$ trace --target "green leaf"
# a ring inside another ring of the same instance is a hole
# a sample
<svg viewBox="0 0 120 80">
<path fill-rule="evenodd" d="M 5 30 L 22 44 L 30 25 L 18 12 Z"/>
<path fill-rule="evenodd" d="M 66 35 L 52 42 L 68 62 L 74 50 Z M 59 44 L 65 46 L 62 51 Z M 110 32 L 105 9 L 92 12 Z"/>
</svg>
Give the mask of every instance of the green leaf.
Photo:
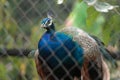
<svg viewBox="0 0 120 80">
<path fill-rule="evenodd" d="M 8 80 L 8 78 L 6 74 L 7 74 L 6 68 L 4 64 L 0 62 L 0 80 Z"/>
<path fill-rule="evenodd" d="M 112 44 L 116 43 L 116 40 L 118 37 L 115 39 L 114 37 L 119 34 L 120 30 L 120 25 L 119 27 L 120 23 L 119 21 L 120 21 L 119 15 L 114 15 L 110 17 L 106 17 L 106 21 L 103 28 L 103 35 L 104 33 L 103 38 L 105 43 L 108 44 L 110 41 Z"/>
<path fill-rule="evenodd" d="M 87 18 L 87 27 L 86 31 L 92 34 L 92 35 L 99 36 L 99 38 L 102 38 L 102 34 L 101 36 L 102 32 L 102 28 L 105 21 L 105 19 L 103 15 L 98 12 L 92 7 L 91 7 L 89 8 L 88 9 L 88 14 L 89 14 Z"/>
<path fill-rule="evenodd" d="M 73 26 L 79 27 L 80 28 L 84 28 L 86 25 L 87 11 L 88 6 L 87 5 L 86 3 L 82 1 L 83 2 L 76 2 L 74 5 L 73 10 L 71 14 L 72 15 L 70 15 L 74 22 L 73 21 Z"/>
</svg>

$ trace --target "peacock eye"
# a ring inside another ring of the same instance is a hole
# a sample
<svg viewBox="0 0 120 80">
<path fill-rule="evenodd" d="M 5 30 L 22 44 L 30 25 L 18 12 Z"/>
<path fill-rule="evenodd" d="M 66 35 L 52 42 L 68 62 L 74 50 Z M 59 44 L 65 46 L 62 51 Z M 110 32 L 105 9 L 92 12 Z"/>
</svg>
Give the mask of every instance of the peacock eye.
<svg viewBox="0 0 120 80">
<path fill-rule="evenodd" d="M 52 20 L 48 20 L 47 23 L 48 27 L 49 26 L 52 24 Z"/>
<path fill-rule="evenodd" d="M 50 24 L 50 20 L 48 20 L 47 24 Z"/>
</svg>

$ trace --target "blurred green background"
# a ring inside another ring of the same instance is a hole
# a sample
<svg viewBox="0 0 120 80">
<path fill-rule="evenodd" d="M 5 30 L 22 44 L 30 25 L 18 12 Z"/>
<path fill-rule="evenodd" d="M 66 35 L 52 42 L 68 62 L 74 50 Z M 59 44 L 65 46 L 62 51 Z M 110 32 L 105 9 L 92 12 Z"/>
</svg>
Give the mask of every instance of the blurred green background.
<svg viewBox="0 0 120 80">
<path fill-rule="evenodd" d="M 74 20 L 73 24 L 76 26 L 79 26 L 84 30 L 91 34 L 95 35 L 101 39 L 105 44 L 106 46 L 110 45 L 115 46 L 117 46 L 118 50 L 120 49 L 120 15 L 117 13 L 120 12 L 120 8 L 118 8 L 107 13 L 102 13 L 98 12 L 92 7 L 80 4 L 80 1 L 76 0 L 65 0 L 63 4 L 59 5 L 58 5 L 56 0 L 0 0 L 0 48 L 4 48 L 11 49 L 15 48 L 18 49 L 35 49 L 37 48 L 37 44 L 44 30 L 40 28 L 40 21 L 45 17 L 46 17 L 47 12 L 50 11 L 53 13 L 54 19 L 55 24 L 57 29 L 58 30 L 64 27 L 65 27 L 65 20 L 68 19 L 68 20 L 72 19 Z M 0 80 L 37 80 L 39 79 L 35 66 L 34 60 L 33 58 L 21 57 L 13 56 L 15 57 L 10 56 L 4 57 L 1 54 L 0 59 Z M 120 66 L 115 70 L 110 67 L 111 75 L 111 80 L 119 80 L 120 78 Z M 120 6 L 120 0 L 102 0 L 100 1 L 105 1 L 110 3 L 111 4 Z M 119 61 L 117 61 L 117 62 L 119 66 Z M 81 26 L 83 24 L 86 26 Z"/>
</svg>

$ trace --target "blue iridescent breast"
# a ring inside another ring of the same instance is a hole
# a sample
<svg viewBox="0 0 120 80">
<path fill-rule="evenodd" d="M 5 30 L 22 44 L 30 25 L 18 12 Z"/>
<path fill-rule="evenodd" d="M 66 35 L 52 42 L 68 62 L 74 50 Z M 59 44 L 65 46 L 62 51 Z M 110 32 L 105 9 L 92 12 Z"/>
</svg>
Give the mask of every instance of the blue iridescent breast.
<svg viewBox="0 0 120 80">
<path fill-rule="evenodd" d="M 55 70 L 55 73 L 58 78 L 63 77 L 61 76 L 65 76 L 63 75 L 67 73 L 65 71 L 62 67 L 63 65 L 66 69 L 66 70 L 70 70 L 76 63 L 76 62 L 80 65 L 79 67 L 81 68 L 83 61 L 83 49 L 76 43 L 72 40 L 72 38 L 67 35 L 63 33 L 57 33 L 53 34 L 49 33 L 46 32 L 41 38 L 38 44 L 39 54 L 40 58 L 42 58 L 52 70 Z M 56 74 L 59 73 L 58 75 Z"/>
</svg>

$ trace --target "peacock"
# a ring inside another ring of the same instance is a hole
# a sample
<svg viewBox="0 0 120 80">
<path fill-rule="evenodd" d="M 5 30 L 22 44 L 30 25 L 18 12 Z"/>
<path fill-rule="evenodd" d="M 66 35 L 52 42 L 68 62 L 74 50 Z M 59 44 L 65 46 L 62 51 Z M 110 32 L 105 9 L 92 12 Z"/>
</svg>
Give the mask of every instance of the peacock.
<svg viewBox="0 0 120 80">
<path fill-rule="evenodd" d="M 87 8 L 86 4 L 84 4 L 84 2 L 79 3 L 81 4 L 77 3 L 76 4 L 74 8 L 70 15 L 66 21 L 65 25 L 70 27 L 65 27 L 60 30 L 61 31 L 56 31 L 55 26 L 51 17 L 44 18 L 41 22 L 41 27 L 45 29 L 46 31 L 42 36 L 39 41 L 38 44 L 38 48 L 36 52 L 35 53 L 35 61 L 37 70 L 39 75 L 42 79 L 43 80 L 110 80 L 110 75 L 108 67 L 103 58 L 103 56 L 108 59 L 112 61 L 113 60 L 109 54 L 109 52 L 105 47 L 102 41 L 100 40 L 96 37 L 89 34 L 82 30 L 79 26 L 83 27 L 82 28 L 86 26 L 85 24 Z M 82 19 L 81 17 L 82 15 Z"/>
<path fill-rule="evenodd" d="M 83 64 L 84 58 L 83 59 L 84 51 L 84 50 L 82 46 L 77 43 L 77 42 L 73 40 L 73 37 L 66 34 L 62 32 L 56 32 L 54 24 L 52 20 L 53 19 L 48 18 L 44 18 L 41 23 L 42 24 L 41 27 L 45 29 L 46 29 L 46 31 L 42 36 L 38 43 L 38 53 L 39 53 L 36 60 L 37 70 L 42 79 L 43 80 L 70 80 L 81 79 L 81 69 Z"/>
<path fill-rule="evenodd" d="M 85 44 L 87 42 L 83 42 L 85 40 L 86 41 L 86 39 L 82 37 L 82 39 L 80 39 L 80 36 L 83 36 L 84 33 L 88 35 L 84 35 L 90 42 L 87 43 L 90 45 L 92 41 L 93 45 L 92 43 L 93 48 L 92 49 L 96 47 L 94 46 L 97 45 L 97 48 L 95 49 L 99 49 L 99 51 L 98 51 L 100 55 L 101 56 L 103 56 L 98 60 L 101 60 L 101 62 L 97 62 L 97 64 L 101 65 L 101 71 L 97 71 L 99 72 L 99 74 L 94 71 L 96 70 L 94 69 L 100 69 L 100 66 L 99 68 L 95 67 L 90 68 L 92 67 L 88 65 L 86 65 L 87 64 L 92 61 L 90 60 L 94 58 L 95 57 L 92 57 L 88 59 L 88 55 L 87 54 L 87 58 L 85 57 L 87 59 L 84 59 L 84 63 L 85 65 L 84 65 L 82 69 L 83 77 L 85 79 L 86 79 L 86 75 L 89 76 L 87 80 L 96 80 L 97 76 L 95 76 L 101 74 L 104 75 L 100 77 L 102 77 L 102 80 L 110 80 L 110 76 L 109 69 L 104 59 L 103 58 L 107 59 L 110 63 L 111 62 L 113 67 L 116 67 L 117 65 L 115 61 L 110 54 L 109 50 L 107 50 L 103 42 L 95 36 L 91 35 L 87 33 L 82 30 L 81 29 L 81 28 L 85 30 L 88 30 L 88 27 L 91 31 L 92 29 L 93 34 L 96 34 L 102 31 L 102 29 L 101 25 L 96 25 L 98 24 L 102 24 L 102 23 L 100 20 L 99 23 L 95 21 L 94 22 L 95 25 L 92 25 L 88 26 L 86 22 L 88 18 L 87 18 L 89 14 L 87 14 L 88 6 L 83 2 L 76 1 L 75 6 L 74 4 L 73 9 L 70 14 L 66 20 L 64 25 L 66 26 L 65 29 L 61 29 L 65 32 L 67 32 L 67 34 L 69 34 L 75 37 L 76 35 L 76 41 L 79 42 L 79 40 L 84 43 L 83 45 L 88 46 L 86 45 Z M 88 54 L 90 54 L 91 49 L 89 49 L 86 46 L 85 50 L 88 49 Z M 97 59 L 95 59 L 91 62 L 96 65 L 96 62 L 93 62 Z M 92 14 L 96 13 L 94 12 L 96 11 L 92 12 Z M 95 56 L 96 58 L 99 56 Z M 92 73 L 90 72 L 94 72 L 96 73 Z M 94 76 L 94 74 L 95 74 L 97 75 Z M 92 39 L 92 40 L 90 39 L 91 37 Z M 97 54 L 97 53 L 98 52 L 94 53 Z M 97 80 L 99 80 L 98 78 Z M 76 27 L 78 28 L 75 28 Z M 93 56 L 93 53 L 92 54 Z"/>
<path fill-rule="evenodd" d="M 109 70 L 106 64 L 103 59 L 102 54 L 103 53 L 107 52 L 103 45 L 101 44 L 103 43 L 97 40 L 100 40 L 95 37 L 91 36 L 87 33 L 81 29 L 76 27 L 70 26 L 72 27 L 66 27 L 60 30 L 61 31 L 56 31 L 55 26 L 52 19 L 47 17 L 48 18 L 44 18 L 41 23 L 41 27 L 45 29 L 46 31 L 42 36 L 39 41 L 38 44 L 38 49 L 35 54 L 35 58 L 36 66 L 39 76 L 43 79 L 41 80 L 109 80 Z M 100 48 L 103 47 L 102 49 Z M 105 73 L 107 74 L 104 74 Z"/>
</svg>

